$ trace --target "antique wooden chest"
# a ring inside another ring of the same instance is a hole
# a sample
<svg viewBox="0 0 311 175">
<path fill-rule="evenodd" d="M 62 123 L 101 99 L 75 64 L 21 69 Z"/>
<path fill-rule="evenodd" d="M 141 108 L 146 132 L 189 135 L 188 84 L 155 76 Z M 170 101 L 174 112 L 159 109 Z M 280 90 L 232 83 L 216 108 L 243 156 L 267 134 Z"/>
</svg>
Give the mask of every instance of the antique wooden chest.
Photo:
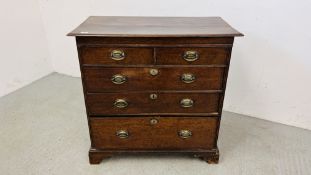
<svg viewBox="0 0 311 175">
<path fill-rule="evenodd" d="M 217 142 L 230 59 L 231 51 L 235 36 L 243 36 L 219 17 L 198 17 L 194 18 L 180 17 L 114 17 L 92 16 L 67 35 L 76 37 L 85 101 L 91 141 L 91 147 L 89 151 L 90 164 L 98 164 L 104 158 L 123 153 L 169 153 L 186 154 L 201 158 L 209 163 L 218 163 L 219 153 L 217 146 Z"/>
</svg>

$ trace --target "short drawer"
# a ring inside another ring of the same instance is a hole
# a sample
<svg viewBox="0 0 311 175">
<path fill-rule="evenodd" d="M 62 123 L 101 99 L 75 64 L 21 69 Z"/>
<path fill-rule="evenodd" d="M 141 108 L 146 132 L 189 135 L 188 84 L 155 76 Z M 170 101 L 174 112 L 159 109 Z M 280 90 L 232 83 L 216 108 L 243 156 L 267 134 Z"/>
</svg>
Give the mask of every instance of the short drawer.
<svg viewBox="0 0 311 175">
<path fill-rule="evenodd" d="M 181 48 L 157 48 L 156 51 L 156 64 L 161 65 L 226 65 L 229 63 L 231 48 L 229 47 L 209 47 L 201 48 L 183 47 Z"/>
<path fill-rule="evenodd" d="M 153 48 L 118 48 L 104 47 L 86 46 L 88 47 L 83 47 L 79 48 L 79 52 L 82 65 L 83 64 L 93 64 L 118 65 L 133 65 L 152 64 L 154 63 L 153 52 Z"/>
<path fill-rule="evenodd" d="M 220 93 L 208 93 L 186 92 L 124 92 L 120 93 L 91 93 L 87 94 L 86 99 L 89 115 L 126 115 L 133 114 L 131 115 L 140 114 L 187 114 L 194 113 L 201 114 L 203 113 L 213 115 L 217 115 L 219 108 Z"/>
<path fill-rule="evenodd" d="M 210 117 L 107 117 L 103 118 L 90 118 L 90 126 L 92 142 L 92 147 L 103 149 L 174 149 L 178 150 L 189 149 L 210 149 L 215 147 L 215 141 L 218 118 Z"/>
<path fill-rule="evenodd" d="M 102 68 L 98 67 L 96 68 L 84 67 L 83 70 L 84 84 L 88 92 L 100 92 L 113 91 L 136 90 L 221 90 L 223 83 L 224 67 L 169 67 L 153 67 L 131 68 Z"/>
</svg>

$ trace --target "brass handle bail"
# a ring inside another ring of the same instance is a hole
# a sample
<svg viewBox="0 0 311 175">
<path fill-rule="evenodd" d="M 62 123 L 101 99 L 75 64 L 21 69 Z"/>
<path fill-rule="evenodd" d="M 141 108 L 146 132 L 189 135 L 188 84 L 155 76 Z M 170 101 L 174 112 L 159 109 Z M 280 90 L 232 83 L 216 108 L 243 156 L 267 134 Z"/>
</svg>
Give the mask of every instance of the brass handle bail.
<svg viewBox="0 0 311 175">
<path fill-rule="evenodd" d="M 189 138 L 192 136 L 192 132 L 189 130 L 180 130 L 178 133 L 179 137 L 184 139 Z"/>
<path fill-rule="evenodd" d="M 191 83 L 195 81 L 195 76 L 193 74 L 189 73 L 184 73 L 183 75 L 182 73 L 181 80 L 185 83 Z"/>
<path fill-rule="evenodd" d="M 194 105 L 194 101 L 192 99 L 186 98 L 184 100 L 183 98 L 180 102 L 181 107 L 186 108 L 192 107 Z"/>
<path fill-rule="evenodd" d="M 114 75 L 113 75 L 111 79 L 111 81 L 115 84 L 124 84 L 122 83 L 126 82 L 127 79 L 124 75 L 118 74 Z"/>
<path fill-rule="evenodd" d="M 197 51 L 187 51 L 185 52 L 184 53 L 183 57 L 186 61 L 191 62 L 197 60 L 199 57 L 199 55 Z"/>
<path fill-rule="evenodd" d="M 124 130 L 119 130 L 116 132 L 116 136 L 117 136 L 122 139 L 128 138 L 129 136 L 129 135 L 128 131 Z"/>
<path fill-rule="evenodd" d="M 116 101 L 115 99 L 114 105 L 115 107 L 120 108 L 126 108 L 128 106 L 128 102 L 126 100 L 122 99 L 117 99 Z"/>
<path fill-rule="evenodd" d="M 124 51 L 117 49 L 115 51 L 114 49 L 111 53 L 111 59 L 116 60 L 117 61 L 122 60 L 125 58 L 125 54 Z"/>
</svg>

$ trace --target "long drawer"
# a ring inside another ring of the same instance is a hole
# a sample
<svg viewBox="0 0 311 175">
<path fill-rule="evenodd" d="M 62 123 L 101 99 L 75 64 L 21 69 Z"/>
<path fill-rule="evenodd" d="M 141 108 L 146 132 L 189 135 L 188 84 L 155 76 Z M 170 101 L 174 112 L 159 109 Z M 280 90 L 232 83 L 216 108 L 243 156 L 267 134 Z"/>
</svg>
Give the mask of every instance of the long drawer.
<svg viewBox="0 0 311 175">
<path fill-rule="evenodd" d="M 215 141 L 217 124 L 218 118 L 210 117 L 128 117 L 106 117 L 104 118 L 90 118 L 90 126 L 92 142 L 92 147 L 95 147 L 99 149 L 175 149 L 179 150 L 188 149 L 210 149 L 215 147 Z"/>
<path fill-rule="evenodd" d="M 224 67 L 153 67 L 131 68 L 113 68 L 91 67 L 84 67 L 83 70 L 85 87 L 88 92 L 104 92 L 109 91 L 136 90 L 220 90 L 223 88 L 222 86 L 224 71 Z"/>
<path fill-rule="evenodd" d="M 219 111 L 219 104 L 221 93 L 213 93 L 179 92 L 123 92 L 121 93 L 91 93 L 87 94 L 86 99 L 89 115 L 108 115 L 145 114 L 157 114 L 161 115 L 166 114 L 186 114 L 195 113 L 199 114 L 203 113 L 213 115 L 217 115 Z"/>
</svg>

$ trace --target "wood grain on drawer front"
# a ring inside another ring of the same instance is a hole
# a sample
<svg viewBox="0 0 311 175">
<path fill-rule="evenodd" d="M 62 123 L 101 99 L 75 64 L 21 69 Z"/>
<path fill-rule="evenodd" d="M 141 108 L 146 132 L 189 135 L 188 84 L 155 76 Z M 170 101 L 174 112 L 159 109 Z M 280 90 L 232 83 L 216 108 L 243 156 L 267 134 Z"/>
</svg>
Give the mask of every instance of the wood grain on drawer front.
<svg viewBox="0 0 311 175">
<path fill-rule="evenodd" d="M 82 47 L 79 49 L 80 55 L 80 57 L 82 64 L 95 64 L 116 65 L 129 65 L 152 64 L 154 63 L 153 52 L 153 48 L 146 48 L 142 47 L 140 48 L 122 48 L 114 47 L 116 48 L 104 47 L 94 47 L 88 46 L 86 47 Z M 123 52 L 124 52 L 124 59 L 120 60 L 115 60 L 111 58 L 111 53 L 115 50 L 119 50 Z"/>
<path fill-rule="evenodd" d="M 178 92 L 126 92 L 122 93 L 103 93 L 87 94 L 86 98 L 88 109 L 90 115 L 106 115 L 147 114 L 170 114 L 175 113 L 179 114 L 182 113 L 186 114 L 195 113 L 205 113 L 218 114 L 219 106 L 220 93 L 214 93 Z M 127 101 L 127 107 L 121 108 L 114 106 L 114 104 L 117 99 L 121 99 Z M 181 107 L 181 99 L 190 99 L 194 102 L 192 107 Z M 151 99 L 150 96 L 152 94 L 157 94 L 157 99 Z"/>
<path fill-rule="evenodd" d="M 215 47 L 197 48 L 187 47 L 184 47 L 180 48 L 157 48 L 156 51 L 156 64 L 163 65 L 172 65 L 176 64 L 187 65 L 227 65 L 229 62 L 229 55 L 231 48 L 229 47 Z M 185 53 L 188 51 L 193 51 L 197 52 L 198 56 L 198 59 L 194 61 L 187 61 L 183 58 Z"/>
<path fill-rule="evenodd" d="M 223 76 L 225 68 L 220 67 L 170 67 L 172 68 L 164 67 L 155 68 L 159 71 L 157 75 L 151 75 L 150 72 L 151 68 L 97 68 L 83 68 L 84 78 L 84 82 L 86 87 L 86 91 L 91 92 L 98 92 L 130 90 L 218 90 L 222 89 Z M 126 81 L 121 84 L 117 84 L 113 83 L 111 79 L 115 75 L 121 75 L 126 77 Z M 192 74 L 195 78 L 194 82 L 188 83 L 183 82 L 181 78 L 183 74 Z"/>
<path fill-rule="evenodd" d="M 107 117 L 103 118 L 90 118 L 90 126 L 92 142 L 92 146 L 101 149 L 175 149 L 179 150 L 188 149 L 210 149 L 214 147 L 215 143 L 214 143 L 216 135 L 217 122 L 218 118 L 210 117 L 134 117 Z M 191 132 L 192 136 L 188 138 L 183 138 L 179 137 L 178 132 L 181 130 L 187 130 Z M 119 138 L 115 133 L 120 130 L 126 131 L 128 134 L 128 138 Z M 157 123 L 150 124 L 152 119 L 156 119 Z"/>
</svg>

